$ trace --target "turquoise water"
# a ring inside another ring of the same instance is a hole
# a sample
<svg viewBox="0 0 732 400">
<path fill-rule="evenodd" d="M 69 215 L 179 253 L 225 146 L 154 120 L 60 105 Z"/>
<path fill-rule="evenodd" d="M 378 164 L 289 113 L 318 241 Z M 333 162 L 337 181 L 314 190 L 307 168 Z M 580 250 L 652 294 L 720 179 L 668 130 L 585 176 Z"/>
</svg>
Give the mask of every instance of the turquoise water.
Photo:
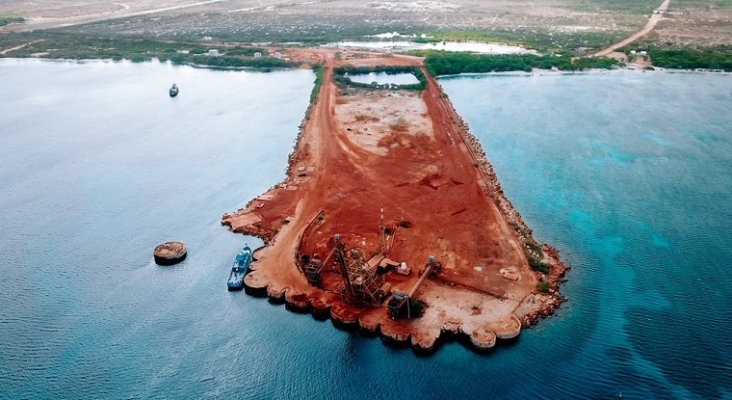
<svg viewBox="0 0 732 400">
<path fill-rule="evenodd" d="M 597 388 L 616 388 L 629 398 L 732 398 L 732 339 L 725 333 L 732 318 L 732 275 L 730 271 L 732 227 L 732 76 L 668 73 L 628 73 L 516 77 L 500 76 L 448 79 L 441 82 L 454 103 L 484 145 L 507 194 L 539 239 L 555 245 L 574 268 L 564 289 L 572 301 L 560 311 L 559 322 L 547 324 L 544 332 L 534 333 L 550 343 L 571 344 L 572 351 L 565 350 L 551 356 L 571 384 L 592 397 L 601 395 Z"/>
<path fill-rule="evenodd" d="M 367 338 L 244 294 L 227 292 L 225 284 L 232 259 L 244 242 L 257 247 L 258 241 L 228 232 L 218 224 L 222 212 L 235 210 L 281 179 L 307 103 L 314 76 L 308 71 L 260 73 L 213 71 L 157 64 L 71 63 L 5 60 L 0 62 L 0 314 L 0 398 L 249 398 L 253 399 L 430 398 L 590 399 L 623 397 L 627 399 L 732 398 L 731 347 L 725 324 L 730 320 L 730 249 L 732 155 L 732 78 L 723 75 L 645 74 L 462 78 L 441 80 L 445 90 L 483 143 L 508 195 L 540 239 L 556 246 L 573 267 L 563 291 L 571 297 L 556 316 L 523 333 L 518 342 L 481 356 L 452 341 L 430 357 L 416 357 L 410 350 L 385 347 L 379 339 Z M 178 266 L 163 268 L 152 264 L 152 247 L 169 239 L 187 242 L 190 257 Z M 170 100 L 166 90 L 174 80 L 181 88 L 180 96 Z"/>
</svg>

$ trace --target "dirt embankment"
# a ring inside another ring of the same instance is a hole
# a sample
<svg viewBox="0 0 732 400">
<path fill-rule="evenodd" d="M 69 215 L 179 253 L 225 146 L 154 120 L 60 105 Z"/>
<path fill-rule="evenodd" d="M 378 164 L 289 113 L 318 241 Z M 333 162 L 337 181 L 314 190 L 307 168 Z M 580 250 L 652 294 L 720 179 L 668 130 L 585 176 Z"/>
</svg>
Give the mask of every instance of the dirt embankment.
<svg viewBox="0 0 732 400">
<path fill-rule="evenodd" d="M 532 323 L 540 316 L 551 313 L 561 300 L 555 286 L 566 270 L 551 249 L 545 248 L 545 260 L 553 265 L 547 278 L 530 269 L 525 246 L 533 243 L 531 232 L 506 197 L 481 147 L 441 91 L 437 81 L 430 77 L 422 93 L 397 90 L 378 90 L 337 87 L 332 80 L 333 67 L 340 63 L 421 66 L 420 58 L 342 53 L 340 61 L 329 51 L 322 89 L 291 155 L 287 179 L 234 214 L 225 214 L 222 222 L 234 231 L 264 237 L 267 247 L 257 252 L 257 259 L 245 281 L 248 292 L 286 301 L 290 308 L 310 310 L 317 316 L 331 316 L 336 323 L 358 325 L 363 331 L 380 332 L 385 341 L 410 342 L 416 349 L 431 350 L 443 334 L 465 334 L 477 348 L 492 347 L 496 339 L 514 338 L 522 327 Z M 354 304 L 348 293 L 348 281 L 330 257 L 336 238 L 347 250 L 349 264 L 358 265 L 387 297 L 372 305 Z M 413 297 L 426 305 L 419 319 L 391 319 L 385 303 L 393 289 L 407 293 L 414 288 L 430 255 L 443 265 L 442 271 L 419 286 Z M 319 284 L 310 284 L 303 270 L 312 258 L 328 261 L 318 275 Z M 537 293 L 537 283 L 544 278 L 552 281 L 551 293 Z M 403 263 L 411 267 L 411 275 L 401 275 L 387 265 Z"/>
</svg>

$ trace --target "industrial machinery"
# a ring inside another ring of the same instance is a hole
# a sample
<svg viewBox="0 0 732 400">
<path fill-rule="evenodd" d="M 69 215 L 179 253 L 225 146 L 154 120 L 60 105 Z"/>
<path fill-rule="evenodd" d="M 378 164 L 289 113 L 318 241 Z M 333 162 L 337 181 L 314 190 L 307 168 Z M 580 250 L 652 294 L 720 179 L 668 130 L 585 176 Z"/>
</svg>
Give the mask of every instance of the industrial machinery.
<svg viewBox="0 0 732 400">
<path fill-rule="evenodd" d="M 309 284 L 313 286 L 323 288 L 323 273 L 329 271 L 340 274 L 343 282 L 338 291 L 345 303 L 361 306 L 375 306 L 380 305 L 382 300 L 388 296 L 390 285 L 384 284 L 384 279 L 379 273 L 379 260 L 384 261 L 384 265 L 390 266 L 389 262 L 400 265 L 385 258 L 390 248 L 388 237 L 394 238 L 395 227 L 391 228 L 386 227 L 384 221 L 384 208 L 380 209 L 379 240 L 376 255 L 370 264 L 364 257 L 364 251 L 358 248 L 348 249 L 345 242 L 341 240 L 340 235 L 336 234 L 329 244 L 330 250 L 324 259 L 298 253 L 299 259 L 299 265 L 306 277 Z M 313 229 L 315 223 L 323 219 L 325 213 L 321 212 L 306 229 Z M 400 273 L 409 275 L 409 270 L 404 263 L 402 269 L 396 269 Z M 326 290 L 332 290 L 335 288 L 331 287 Z M 326 287 L 331 285 L 325 282 Z"/>
<path fill-rule="evenodd" d="M 343 300 L 349 303 L 359 305 L 379 305 L 380 299 L 377 293 L 382 285 L 382 279 L 376 272 L 376 268 L 372 268 L 365 260 L 362 251 L 358 249 L 352 249 L 348 251 L 346 272 L 342 274 L 344 281 L 344 287 L 341 293 Z"/>
<path fill-rule="evenodd" d="M 341 266 L 345 265 L 344 257 L 345 251 L 345 244 L 340 241 L 340 235 L 334 235 L 334 242 L 331 250 L 324 260 L 313 258 L 310 259 L 304 269 L 305 274 L 309 284 L 316 287 L 320 287 L 321 283 L 321 274 L 326 266 L 331 262 Z"/>
<path fill-rule="evenodd" d="M 413 303 L 412 299 L 426 277 L 435 278 L 442 270 L 442 263 L 435 261 L 435 256 L 430 256 L 423 270 L 421 272 L 421 277 L 408 294 L 395 290 L 392 297 L 387 304 L 389 315 L 394 319 L 404 316 L 411 318 L 418 316 L 421 310 L 414 310 L 415 306 L 421 308 L 421 307 Z"/>
<path fill-rule="evenodd" d="M 343 280 L 343 284 L 340 290 L 341 296 L 346 303 L 363 306 L 378 305 L 384 296 L 382 285 L 383 280 L 377 273 L 376 268 L 369 265 L 364 259 L 363 252 L 356 248 L 348 250 L 339 235 L 335 235 L 332 248 L 324 260 L 314 258 L 310 259 L 304 269 L 307 280 L 312 286 L 321 287 L 321 273 L 331 265 L 340 274 Z"/>
</svg>

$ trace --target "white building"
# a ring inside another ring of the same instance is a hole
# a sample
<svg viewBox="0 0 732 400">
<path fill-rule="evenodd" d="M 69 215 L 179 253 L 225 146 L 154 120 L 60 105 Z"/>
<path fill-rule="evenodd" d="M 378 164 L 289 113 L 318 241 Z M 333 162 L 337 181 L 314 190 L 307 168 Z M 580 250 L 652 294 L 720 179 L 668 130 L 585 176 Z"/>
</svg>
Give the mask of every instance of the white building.
<svg viewBox="0 0 732 400">
<path fill-rule="evenodd" d="M 208 52 L 208 56 L 211 57 L 218 57 L 219 53 L 217 49 L 210 49 Z"/>
</svg>

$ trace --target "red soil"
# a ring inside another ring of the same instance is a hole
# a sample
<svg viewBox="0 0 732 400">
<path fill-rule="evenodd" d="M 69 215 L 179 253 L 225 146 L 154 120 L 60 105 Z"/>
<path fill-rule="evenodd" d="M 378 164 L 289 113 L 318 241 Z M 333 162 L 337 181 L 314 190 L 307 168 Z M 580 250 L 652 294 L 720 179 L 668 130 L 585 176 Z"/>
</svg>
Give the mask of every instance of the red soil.
<svg viewBox="0 0 732 400">
<path fill-rule="evenodd" d="M 482 157 L 482 152 L 432 77 L 421 95 L 422 106 L 411 94 L 382 91 L 350 90 L 343 96 L 332 80 L 333 67 L 340 63 L 379 65 L 421 65 L 421 58 L 399 56 L 356 58 L 347 53 L 345 60 L 336 60 L 334 51 L 324 51 L 327 66 L 321 90 L 292 155 L 286 180 L 233 215 L 225 215 L 222 222 L 236 232 L 254 234 L 264 238 L 268 247 L 260 251 L 245 284 L 251 288 L 266 288 L 271 297 L 281 297 L 285 291 L 288 303 L 304 304 L 304 295 L 315 309 L 323 310 L 330 306 L 333 318 L 349 323 L 358 321 L 363 329 L 374 330 L 380 326 L 383 335 L 401 340 L 411 337 L 414 345 L 425 348 L 432 346 L 442 330 L 454 330 L 469 334 L 480 327 L 494 332 L 510 325 L 514 314 L 527 323 L 542 310 L 540 305 L 532 306 L 539 275 L 529 268 L 522 240 L 508 222 L 516 223 L 530 233 L 503 195 L 489 165 Z M 325 258 L 331 247 L 333 235 L 338 234 L 347 247 L 361 249 L 367 259 L 378 251 L 381 208 L 386 227 L 394 231 L 387 242 L 387 258 L 406 263 L 414 270 L 411 275 L 388 274 L 383 278 L 394 288 L 408 291 L 420 277 L 416 272 L 432 254 L 445 266 L 437 280 L 427 280 L 415 295 L 429 304 L 423 317 L 415 320 L 390 320 L 384 307 L 360 308 L 344 304 L 337 292 L 343 278 L 335 272 L 324 272 L 322 289 L 310 286 L 295 262 L 298 253 Z M 565 271 L 552 252 L 554 268 L 552 278 L 557 281 Z M 401 108 L 400 103 L 414 107 L 414 101 L 427 112 L 414 116 L 414 110 Z M 399 122 L 388 125 L 380 121 L 397 118 Z M 504 278 L 508 269 L 514 279 Z M 381 135 L 378 141 L 366 135 Z M 380 128 L 369 132 L 367 126 Z"/>
</svg>

